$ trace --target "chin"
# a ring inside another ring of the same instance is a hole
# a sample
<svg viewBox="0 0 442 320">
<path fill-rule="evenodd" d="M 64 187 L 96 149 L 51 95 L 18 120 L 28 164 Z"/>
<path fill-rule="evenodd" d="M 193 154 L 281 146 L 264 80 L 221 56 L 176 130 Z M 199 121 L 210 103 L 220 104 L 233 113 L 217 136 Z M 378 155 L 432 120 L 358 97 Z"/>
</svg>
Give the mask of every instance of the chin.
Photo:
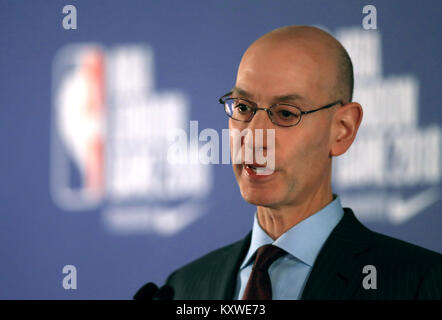
<svg viewBox="0 0 442 320">
<path fill-rule="evenodd" d="M 255 190 L 251 190 L 249 189 L 246 191 L 241 188 L 241 194 L 244 200 L 249 203 L 256 206 L 270 207 L 279 202 L 278 199 L 274 199 L 274 194 L 262 191 L 262 192 L 257 191 Z"/>
</svg>

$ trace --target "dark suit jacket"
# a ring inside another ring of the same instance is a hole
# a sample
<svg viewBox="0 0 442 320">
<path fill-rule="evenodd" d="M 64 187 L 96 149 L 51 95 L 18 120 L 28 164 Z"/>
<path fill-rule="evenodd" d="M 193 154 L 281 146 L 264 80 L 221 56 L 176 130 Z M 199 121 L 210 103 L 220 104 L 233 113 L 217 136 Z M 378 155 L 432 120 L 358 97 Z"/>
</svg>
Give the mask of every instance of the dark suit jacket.
<svg viewBox="0 0 442 320">
<path fill-rule="evenodd" d="M 442 255 L 432 251 L 380 234 L 371 231 L 361 224 L 354 215 L 351 209 L 345 208 L 345 214 L 328 238 L 317 257 L 302 294 L 302 299 L 312 300 L 317 299 L 442 299 Z M 205 300 L 214 299 L 218 300 L 233 299 L 239 268 L 249 248 L 251 232 L 242 240 L 212 252 L 181 268 L 171 274 L 166 283 L 174 289 L 174 299 L 181 300 Z M 364 289 L 363 280 L 367 275 L 373 276 L 372 271 L 364 274 L 363 269 L 367 264 L 376 267 L 376 289 Z"/>
</svg>

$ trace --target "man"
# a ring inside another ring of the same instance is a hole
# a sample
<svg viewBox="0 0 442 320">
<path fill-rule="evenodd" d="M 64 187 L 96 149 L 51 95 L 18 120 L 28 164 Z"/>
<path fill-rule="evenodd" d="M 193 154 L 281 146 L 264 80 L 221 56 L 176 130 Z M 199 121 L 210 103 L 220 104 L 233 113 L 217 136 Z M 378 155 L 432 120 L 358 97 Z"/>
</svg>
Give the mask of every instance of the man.
<svg viewBox="0 0 442 320">
<path fill-rule="evenodd" d="M 229 129 L 272 130 L 276 133 L 273 151 L 264 143 L 260 148 L 275 155 L 275 169 L 269 174 L 259 176 L 260 164 L 255 161 L 251 164 L 233 164 L 233 169 L 243 198 L 257 208 L 252 232 L 240 241 L 210 253 L 172 273 L 167 280 L 167 286 L 173 289 L 174 299 L 415 299 L 442 298 L 442 255 L 368 230 L 355 217 L 351 209 L 341 207 L 339 197 L 333 194 L 331 186 L 332 158 L 345 153 L 355 139 L 363 114 L 361 106 L 352 100 L 353 74 L 351 60 L 342 45 L 329 34 L 317 28 L 305 26 L 291 26 L 274 30 L 255 41 L 246 51 L 239 66 L 235 88 L 221 99 L 229 116 Z M 244 138 L 241 147 L 244 153 Z"/>
</svg>

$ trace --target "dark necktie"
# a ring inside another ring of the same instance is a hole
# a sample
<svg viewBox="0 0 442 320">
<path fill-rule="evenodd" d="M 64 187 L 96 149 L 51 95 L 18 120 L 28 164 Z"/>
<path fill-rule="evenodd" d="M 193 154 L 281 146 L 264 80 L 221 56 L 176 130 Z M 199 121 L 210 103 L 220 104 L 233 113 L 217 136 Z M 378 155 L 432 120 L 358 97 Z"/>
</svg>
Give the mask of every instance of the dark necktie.
<svg viewBox="0 0 442 320">
<path fill-rule="evenodd" d="M 268 269 L 273 262 L 287 252 L 282 249 L 270 244 L 262 246 L 258 249 L 252 271 L 242 298 L 244 300 L 272 300 L 272 291 L 270 278 L 268 273 Z"/>
</svg>

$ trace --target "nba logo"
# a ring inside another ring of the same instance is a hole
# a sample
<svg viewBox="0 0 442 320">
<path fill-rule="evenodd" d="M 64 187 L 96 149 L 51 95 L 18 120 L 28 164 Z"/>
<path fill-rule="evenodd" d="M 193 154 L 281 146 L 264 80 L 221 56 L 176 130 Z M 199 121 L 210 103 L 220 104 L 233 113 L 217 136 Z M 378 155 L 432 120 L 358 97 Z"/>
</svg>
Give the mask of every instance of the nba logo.
<svg viewBox="0 0 442 320">
<path fill-rule="evenodd" d="M 54 202 L 65 211 L 81 211 L 102 208 L 102 219 L 107 226 L 115 231 L 127 233 L 142 232 L 158 232 L 164 234 L 173 234 L 194 221 L 206 211 L 204 203 L 212 184 L 211 167 L 198 163 L 173 164 L 167 160 L 168 149 L 171 144 L 170 133 L 177 129 L 186 129 L 189 121 L 189 104 L 186 95 L 177 90 L 157 91 L 155 87 L 153 50 L 144 44 L 122 45 L 106 50 L 99 45 L 86 44 L 63 47 L 56 56 L 53 67 L 53 100 L 51 146 L 51 194 Z"/>
<path fill-rule="evenodd" d="M 72 210 L 79 210 L 94 207 L 101 201 L 105 191 L 105 141 L 106 110 L 105 91 L 105 55 L 102 49 L 96 45 L 84 47 L 67 47 L 58 54 L 54 64 L 52 142 L 52 164 L 51 189 L 54 200 L 62 207 Z"/>
</svg>

